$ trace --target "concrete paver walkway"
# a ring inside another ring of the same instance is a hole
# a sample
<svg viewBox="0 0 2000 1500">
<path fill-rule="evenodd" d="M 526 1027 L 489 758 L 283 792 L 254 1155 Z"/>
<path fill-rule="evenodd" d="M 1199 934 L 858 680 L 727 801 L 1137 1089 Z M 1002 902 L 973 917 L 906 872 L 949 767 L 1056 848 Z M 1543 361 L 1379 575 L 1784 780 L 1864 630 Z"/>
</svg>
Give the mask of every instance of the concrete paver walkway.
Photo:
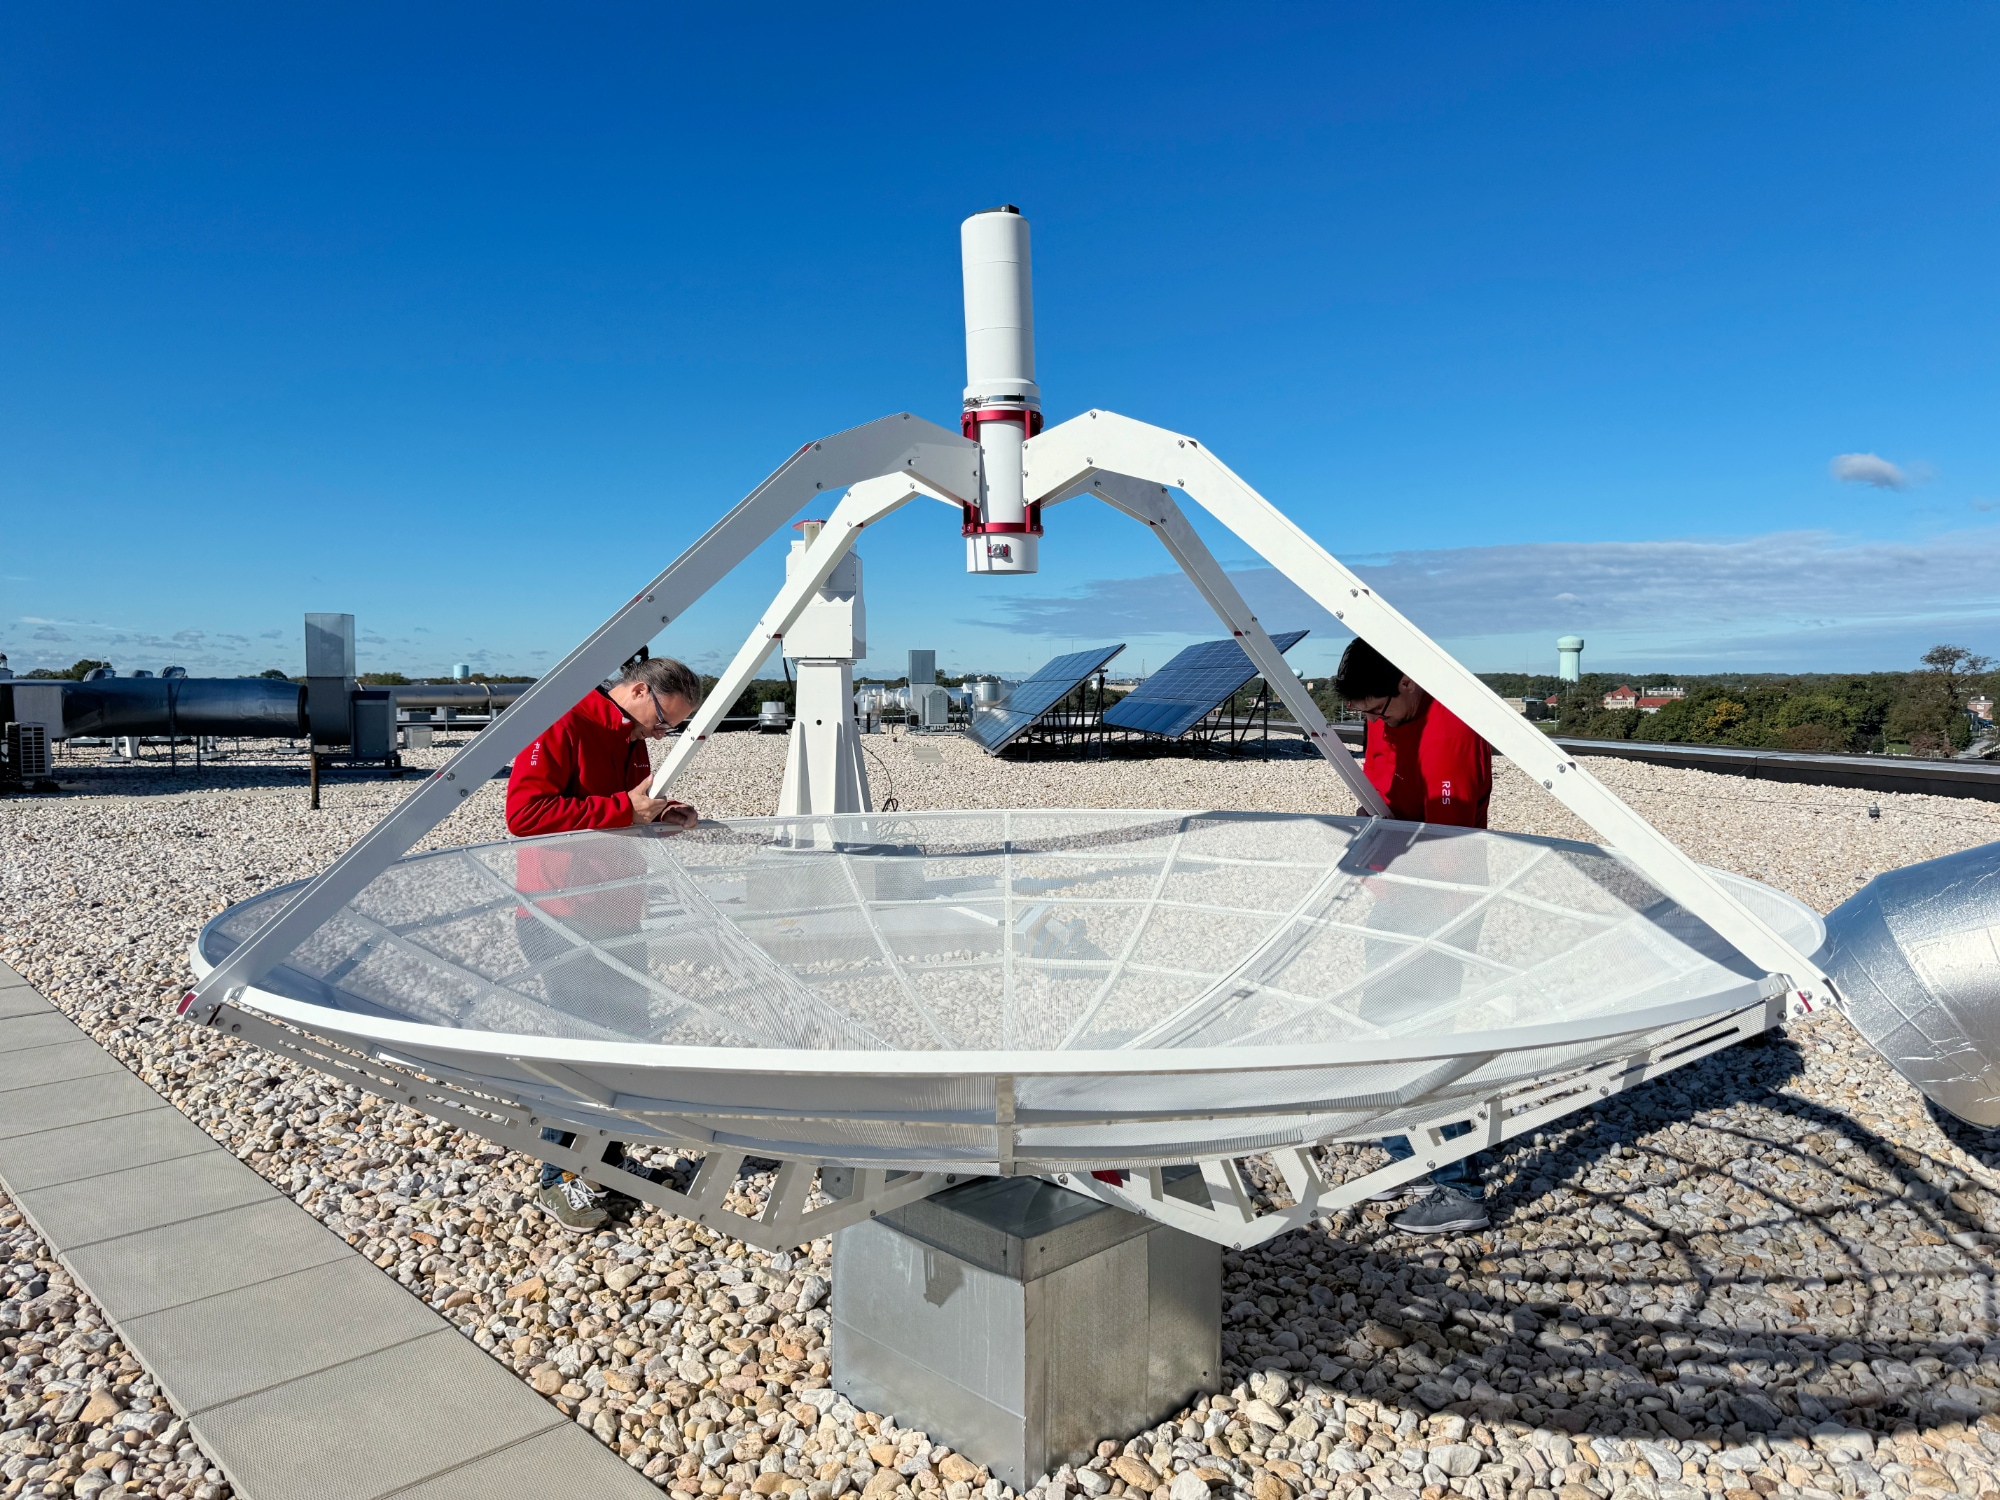
<svg viewBox="0 0 2000 1500">
<path fill-rule="evenodd" d="M 127 1346 L 188 1420 L 197 1440 L 247 1500 L 465 1500 L 531 1496 L 654 1497 L 654 1487 L 182 1115 L 64 1017 L 7 965 L 0 962 L 0 1181 L 79 1283 L 97 1300 Z"/>
</svg>

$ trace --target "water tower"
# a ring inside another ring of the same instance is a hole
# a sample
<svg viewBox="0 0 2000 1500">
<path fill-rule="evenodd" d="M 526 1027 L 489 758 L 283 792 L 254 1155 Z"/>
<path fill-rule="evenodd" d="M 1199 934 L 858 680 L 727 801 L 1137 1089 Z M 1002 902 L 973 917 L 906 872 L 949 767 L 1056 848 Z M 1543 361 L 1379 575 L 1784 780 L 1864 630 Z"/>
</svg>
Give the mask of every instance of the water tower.
<svg viewBox="0 0 2000 1500">
<path fill-rule="evenodd" d="M 1585 642 L 1581 636 L 1566 635 L 1559 638 L 1557 643 L 1558 657 L 1558 674 L 1560 681 L 1575 682 L 1580 679 L 1580 658 Z"/>
</svg>

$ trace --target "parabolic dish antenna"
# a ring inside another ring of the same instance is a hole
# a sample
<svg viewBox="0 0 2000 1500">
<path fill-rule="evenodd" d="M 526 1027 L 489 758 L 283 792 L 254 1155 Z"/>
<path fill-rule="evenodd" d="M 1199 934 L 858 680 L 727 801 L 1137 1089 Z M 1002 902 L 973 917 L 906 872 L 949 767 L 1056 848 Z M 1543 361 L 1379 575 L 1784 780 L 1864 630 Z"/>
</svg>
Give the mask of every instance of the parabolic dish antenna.
<svg viewBox="0 0 2000 1500">
<path fill-rule="evenodd" d="M 244 999 L 267 1014 L 392 1061 L 631 1139 L 914 1170 L 1047 1173 L 1185 1162 L 1393 1130 L 1398 1124 L 1632 1049 L 1649 1035 L 1758 1002 L 1765 976 L 1615 854 L 1584 843 L 1348 817 L 1169 811 L 1007 811 L 733 821 L 670 838 L 646 830 L 578 833 L 425 854 L 396 863 L 298 945 Z M 1714 877 L 1804 953 L 1821 946 L 1821 919 L 1798 902 L 1747 879 Z M 276 890 L 229 909 L 201 934 L 198 965 L 215 965 L 285 902 Z"/>
<path fill-rule="evenodd" d="M 768 1247 L 792 1245 L 980 1173 L 1036 1173 L 1226 1243 L 1245 1244 L 1509 1138 L 1837 998 L 1815 959 L 1825 929 L 1805 907 L 1751 882 L 1703 869 L 1196 439 L 1095 407 L 1045 426 L 1035 369 L 1028 223 L 1005 204 L 961 226 L 968 376 L 956 431 L 902 411 L 804 444 L 317 878 L 234 907 L 202 933 L 186 1015 L 358 1085 Z M 874 813 L 846 699 L 864 644 L 856 539 L 913 503 L 958 525 L 971 574 L 1034 575 L 1048 516 L 1067 503 L 1107 504 L 1162 546 L 1325 763 L 1356 818 L 1203 812 Z M 421 838 L 808 506 L 821 513 L 788 559 L 785 582 L 654 774 L 650 794 L 663 798 L 775 650 L 799 659 L 818 706 L 794 722 L 786 810 L 813 816 L 712 825 L 674 840 L 631 829 L 407 856 Z M 1603 846 L 1399 824 L 1174 497 L 1180 494 L 1398 668 L 1588 826 Z M 1327 1181 L 1315 1143 L 1402 1133 L 1417 1154 L 1354 1182 Z M 619 1172 L 615 1142 L 692 1145 L 702 1164 L 686 1192 Z M 1284 1202 L 1255 1185 L 1240 1159 L 1267 1151 L 1285 1182 Z"/>
</svg>

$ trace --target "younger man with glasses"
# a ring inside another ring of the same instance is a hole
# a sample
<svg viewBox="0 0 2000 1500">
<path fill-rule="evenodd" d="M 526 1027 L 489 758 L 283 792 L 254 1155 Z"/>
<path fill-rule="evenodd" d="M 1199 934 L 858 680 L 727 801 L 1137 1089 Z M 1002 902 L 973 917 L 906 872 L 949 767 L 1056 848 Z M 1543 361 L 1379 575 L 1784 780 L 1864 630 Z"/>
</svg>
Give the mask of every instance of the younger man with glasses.
<svg viewBox="0 0 2000 1500">
<path fill-rule="evenodd" d="M 1492 786 L 1492 750 L 1488 744 L 1365 641 L 1356 638 L 1344 652 L 1333 683 L 1348 710 L 1368 719 L 1362 768 L 1398 820 L 1485 829 Z M 1392 1222 L 1394 1228 L 1413 1233 L 1462 1233 L 1487 1227 L 1491 1221 L 1483 1203 L 1484 1191 L 1470 1157 L 1441 1168 L 1435 1175 L 1381 1196 L 1386 1199 L 1415 1191 L 1424 1195 Z M 1415 1154 L 1406 1135 L 1381 1142 L 1394 1161 Z M 1430 964 L 1437 985 L 1457 984 L 1455 965 Z M 1404 967 L 1401 983 L 1419 978 L 1426 966 L 1421 959 Z M 1453 932 L 1457 943 L 1477 943 L 1477 930 Z M 1447 1139 L 1465 1134 L 1470 1125 L 1445 1128 Z M 1391 903 L 1393 887 L 1385 886 L 1381 899 Z"/>
<path fill-rule="evenodd" d="M 659 823 L 683 831 L 699 821 L 695 807 L 647 794 L 653 771 L 645 741 L 663 737 L 693 714 L 702 696 L 699 678 L 679 661 L 657 658 L 628 662 L 614 686 L 596 688 L 514 759 L 506 801 L 506 827 L 516 837 Z M 577 949 L 577 941 L 638 930 L 640 916 L 630 888 L 539 901 L 517 913 L 516 931 L 529 965 L 564 959 Z M 533 847 L 520 851 L 514 883 L 523 896 L 603 884 L 638 872 L 639 866 L 618 857 L 638 853 L 613 840 L 621 847 L 577 850 Z M 607 1220 L 600 1190 L 545 1161 L 533 1201 L 549 1216 L 573 1231 L 595 1230 Z M 551 965 L 540 979 L 551 1000 L 589 1019 L 609 1002 L 596 965 L 573 959 Z M 625 1157 L 622 1143 L 613 1142 L 602 1159 L 646 1176 L 644 1169 Z M 545 1127 L 542 1139 L 570 1145 L 564 1133 Z M 615 1028 L 635 1023 L 607 1013 L 597 1019 Z"/>
</svg>

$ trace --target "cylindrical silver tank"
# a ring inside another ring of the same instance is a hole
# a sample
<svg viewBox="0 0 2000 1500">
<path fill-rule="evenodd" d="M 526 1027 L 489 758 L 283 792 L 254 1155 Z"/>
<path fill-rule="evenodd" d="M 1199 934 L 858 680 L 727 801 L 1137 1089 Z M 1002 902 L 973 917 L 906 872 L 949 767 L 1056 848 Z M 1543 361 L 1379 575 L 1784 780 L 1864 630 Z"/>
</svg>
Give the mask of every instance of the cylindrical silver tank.
<svg viewBox="0 0 2000 1500">
<path fill-rule="evenodd" d="M 1881 874 L 1828 916 L 1824 967 L 1840 992 L 1845 1012 L 1857 1029 L 1893 1066 L 1941 1107 L 1981 1128 L 2000 1126 L 2000 842 Z"/>
<path fill-rule="evenodd" d="M 304 691 L 299 684 L 273 679 L 107 678 L 62 685 L 63 736 L 120 737 L 175 735 L 290 737 L 305 734 Z"/>
</svg>

